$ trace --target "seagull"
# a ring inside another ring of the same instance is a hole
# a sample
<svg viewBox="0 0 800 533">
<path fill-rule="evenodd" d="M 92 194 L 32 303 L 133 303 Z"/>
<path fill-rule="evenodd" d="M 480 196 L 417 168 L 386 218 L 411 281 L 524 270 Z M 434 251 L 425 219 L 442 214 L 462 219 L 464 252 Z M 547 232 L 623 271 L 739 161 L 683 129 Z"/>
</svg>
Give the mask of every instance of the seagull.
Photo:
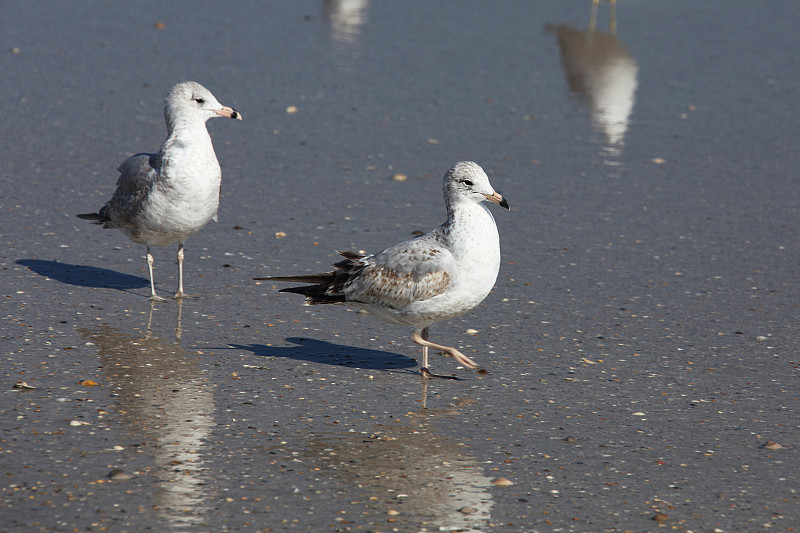
<svg viewBox="0 0 800 533">
<path fill-rule="evenodd" d="M 217 220 L 221 182 L 221 170 L 205 123 L 209 118 L 224 117 L 241 120 L 243 116 L 234 109 L 220 104 L 210 91 L 198 83 L 190 81 L 174 85 L 166 96 L 164 111 L 168 135 L 157 154 L 139 153 L 128 158 L 117 168 L 120 173 L 113 196 L 97 213 L 79 214 L 79 218 L 91 220 L 105 228 L 117 228 L 133 241 L 146 246 L 146 256 L 151 288 L 150 301 L 165 300 L 156 295 L 153 274 L 153 257 L 149 248 L 178 242 L 177 257 L 179 272 L 179 286 L 174 298 L 186 297 L 183 286 L 184 241 L 212 220 Z"/>
<path fill-rule="evenodd" d="M 422 347 L 421 374 L 426 377 L 452 377 L 431 374 L 428 365 L 428 348 L 433 348 L 453 357 L 460 364 L 475 369 L 479 365 L 455 348 L 428 341 L 430 325 L 457 317 L 476 307 L 490 292 L 496 281 L 500 264 L 499 234 L 492 214 L 482 202 L 489 201 L 509 209 L 507 201 L 493 189 L 485 172 L 475 162 L 458 162 L 443 177 L 443 188 L 447 217 L 444 223 L 429 233 L 398 244 L 375 254 L 364 255 L 350 251 L 337 251 L 344 259 L 334 265 L 336 270 L 319 274 L 263 277 L 253 279 L 305 283 L 309 285 L 281 289 L 280 291 L 305 295 L 305 305 L 340 303 L 354 304 L 387 323 L 413 326 L 412 341 Z"/>
</svg>

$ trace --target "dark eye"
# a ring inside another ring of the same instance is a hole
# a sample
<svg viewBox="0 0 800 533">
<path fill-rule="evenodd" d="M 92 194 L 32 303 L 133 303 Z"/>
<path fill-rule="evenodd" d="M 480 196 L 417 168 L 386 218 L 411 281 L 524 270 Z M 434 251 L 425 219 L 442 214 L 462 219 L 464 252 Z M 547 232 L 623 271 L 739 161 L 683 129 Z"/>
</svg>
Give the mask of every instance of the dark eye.
<svg viewBox="0 0 800 533">
<path fill-rule="evenodd" d="M 202 98 L 198 98 L 200 97 L 193 99 L 199 104 L 204 104 L 205 100 Z"/>
<path fill-rule="evenodd" d="M 469 180 L 463 180 L 463 183 L 468 186 L 473 186 L 473 182 Z"/>
</svg>

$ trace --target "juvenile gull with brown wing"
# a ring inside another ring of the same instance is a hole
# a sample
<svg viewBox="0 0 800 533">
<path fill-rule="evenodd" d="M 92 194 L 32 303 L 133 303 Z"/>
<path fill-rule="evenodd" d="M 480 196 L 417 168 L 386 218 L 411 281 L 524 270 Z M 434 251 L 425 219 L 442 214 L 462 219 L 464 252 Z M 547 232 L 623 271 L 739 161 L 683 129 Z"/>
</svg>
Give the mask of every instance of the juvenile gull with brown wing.
<svg viewBox="0 0 800 533">
<path fill-rule="evenodd" d="M 365 309 L 385 322 L 414 326 L 412 341 L 422 346 L 422 374 L 428 376 L 428 348 L 438 349 L 468 368 L 479 368 L 475 362 L 454 348 L 428 341 L 428 330 L 432 324 L 459 316 L 477 306 L 490 292 L 497 278 L 500 262 L 499 235 L 493 216 L 482 202 L 488 200 L 508 209 L 507 201 L 493 189 L 483 169 L 474 162 L 459 162 L 444 175 L 443 184 L 447 218 L 443 224 L 427 234 L 391 247 L 375 255 L 363 255 L 352 252 L 339 252 L 345 259 L 335 264 L 336 270 L 320 274 L 289 276 L 272 276 L 254 279 L 308 283 L 312 285 L 285 288 L 280 291 L 304 295 L 306 305 L 334 303 L 351 303 Z"/>
<path fill-rule="evenodd" d="M 146 246 L 146 256 L 151 288 L 150 300 L 164 300 L 155 293 L 153 275 L 153 258 L 149 247 L 178 243 L 177 256 L 179 271 L 179 284 L 175 298 L 186 297 L 183 287 L 184 241 L 217 216 L 221 183 L 221 170 L 205 124 L 208 119 L 221 116 L 241 120 L 241 114 L 229 107 L 221 105 L 209 90 L 195 82 L 184 82 L 173 86 L 166 97 L 164 112 L 169 134 L 157 154 L 142 153 L 131 156 L 120 165 L 117 187 L 111 199 L 96 213 L 76 215 L 83 219 L 92 220 L 106 228 L 118 228 L 132 241 Z"/>
</svg>

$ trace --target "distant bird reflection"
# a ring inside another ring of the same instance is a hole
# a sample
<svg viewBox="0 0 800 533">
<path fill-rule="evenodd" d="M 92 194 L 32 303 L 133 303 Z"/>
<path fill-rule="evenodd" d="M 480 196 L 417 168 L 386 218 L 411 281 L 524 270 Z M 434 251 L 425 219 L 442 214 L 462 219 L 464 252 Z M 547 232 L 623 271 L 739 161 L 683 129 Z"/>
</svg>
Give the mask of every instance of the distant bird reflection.
<svg viewBox="0 0 800 533">
<path fill-rule="evenodd" d="M 143 335 L 129 335 L 107 325 L 79 330 L 84 340 L 92 342 L 97 348 L 104 374 L 115 397 L 115 406 L 120 420 L 130 436 L 131 442 L 142 445 L 154 455 L 154 469 L 152 473 L 158 480 L 157 488 L 152 496 L 157 515 L 165 522 L 165 531 L 200 531 L 205 521 L 204 514 L 212 508 L 208 489 L 213 477 L 208 471 L 205 442 L 215 425 L 214 414 L 215 409 L 214 388 L 207 380 L 199 363 L 177 345 L 158 338 L 150 332 L 148 322 L 148 332 Z"/>
<path fill-rule="evenodd" d="M 323 12 L 325 19 L 329 25 L 332 39 L 340 43 L 351 44 L 355 43 L 361 31 L 361 27 L 366 21 L 366 10 L 369 5 L 369 0 L 323 0 Z"/>
<path fill-rule="evenodd" d="M 363 525 L 384 524 L 387 509 L 402 509 L 394 525 L 395 531 L 453 531 L 475 533 L 486 530 L 491 520 L 494 503 L 490 488 L 492 484 L 479 461 L 468 453 L 467 448 L 437 432 L 431 419 L 439 413 L 449 417 L 457 416 L 459 406 L 455 405 L 438 413 L 427 411 L 422 414 L 414 414 L 395 424 L 375 425 L 367 432 L 337 436 L 326 434 L 309 436 L 306 448 L 300 452 L 301 456 L 319 469 L 363 490 L 368 494 L 391 495 L 392 499 L 385 497 L 370 499 L 361 518 Z"/>
<path fill-rule="evenodd" d="M 625 46 L 616 36 L 616 0 L 610 0 L 609 32 L 595 31 L 599 0 L 594 0 L 588 30 L 582 31 L 567 25 L 547 25 L 546 30 L 556 34 L 563 66 L 570 91 L 588 104 L 591 119 L 594 127 L 604 135 L 607 150 L 612 154 L 620 155 L 634 105 L 638 70 L 637 63 Z"/>
</svg>

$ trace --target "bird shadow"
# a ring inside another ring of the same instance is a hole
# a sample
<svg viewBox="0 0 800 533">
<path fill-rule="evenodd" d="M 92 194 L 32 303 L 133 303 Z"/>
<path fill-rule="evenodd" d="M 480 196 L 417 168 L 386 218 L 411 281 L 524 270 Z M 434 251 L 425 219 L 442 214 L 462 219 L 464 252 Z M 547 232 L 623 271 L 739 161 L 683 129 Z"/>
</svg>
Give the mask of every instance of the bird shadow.
<svg viewBox="0 0 800 533">
<path fill-rule="evenodd" d="M 51 261 L 34 259 L 22 259 L 15 262 L 38 274 L 66 284 L 85 287 L 98 288 L 110 288 L 125 291 L 149 286 L 149 281 L 142 277 L 122 273 L 102 268 Z"/>
<path fill-rule="evenodd" d="M 270 357 L 279 357 L 347 367 L 377 370 L 386 370 L 407 369 L 417 366 L 417 360 L 391 352 L 341 345 L 304 337 L 287 337 L 286 341 L 295 344 L 295 346 L 270 346 L 259 344 L 244 345 L 230 344 L 230 348 L 251 351 L 255 356 Z"/>
</svg>

